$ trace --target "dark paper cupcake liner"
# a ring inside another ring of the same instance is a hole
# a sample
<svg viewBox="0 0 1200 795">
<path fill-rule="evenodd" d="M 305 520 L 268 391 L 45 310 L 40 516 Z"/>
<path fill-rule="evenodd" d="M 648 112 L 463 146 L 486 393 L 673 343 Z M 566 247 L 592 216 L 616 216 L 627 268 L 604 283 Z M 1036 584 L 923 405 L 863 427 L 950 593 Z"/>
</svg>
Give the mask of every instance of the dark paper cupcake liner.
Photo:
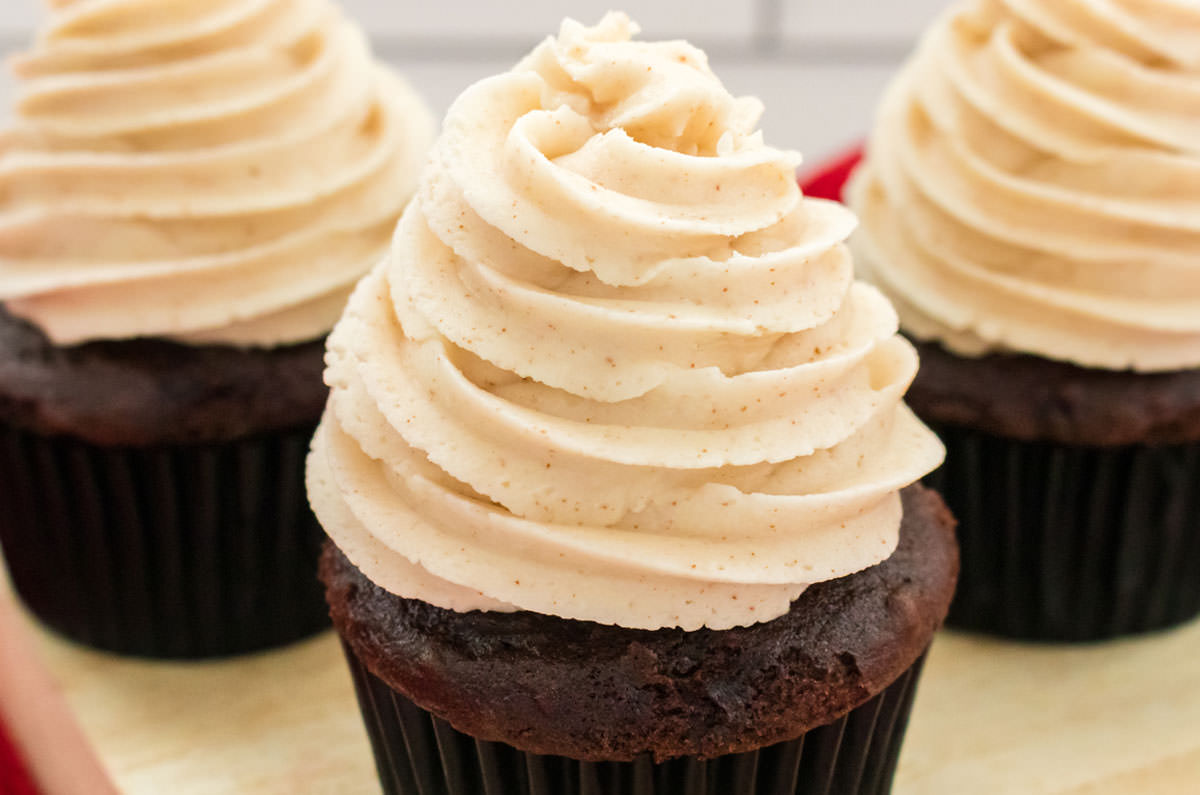
<svg viewBox="0 0 1200 795">
<path fill-rule="evenodd" d="M 123 654 L 167 658 L 194 658 L 234 654 L 283 644 L 306 636 L 328 625 L 327 609 L 314 570 L 323 534 L 307 505 L 303 473 L 311 426 L 223 443 L 139 448 L 102 447 L 65 437 L 47 437 L 8 427 L 0 429 L 0 540 L 15 589 L 29 609 L 51 628 L 80 643 Z"/>
<path fill-rule="evenodd" d="M 395 691 L 371 673 L 348 645 L 343 644 L 375 757 L 378 774 L 386 795 L 881 795 L 890 791 L 922 664 L 923 657 L 880 694 L 833 723 L 814 729 L 796 739 L 751 752 L 704 760 L 685 758 L 655 764 L 648 757 L 629 762 L 587 762 L 523 752 L 506 744 L 479 740 L 460 732 Z"/>
<path fill-rule="evenodd" d="M 962 566 L 957 594 L 947 621 L 951 626 L 1021 639 L 1083 642 L 1166 628 L 1200 615 L 1200 444 L 1095 448 L 1006 439 L 964 428 L 932 424 L 948 448 L 947 464 L 926 481 L 941 492 L 959 521 Z"/>
</svg>

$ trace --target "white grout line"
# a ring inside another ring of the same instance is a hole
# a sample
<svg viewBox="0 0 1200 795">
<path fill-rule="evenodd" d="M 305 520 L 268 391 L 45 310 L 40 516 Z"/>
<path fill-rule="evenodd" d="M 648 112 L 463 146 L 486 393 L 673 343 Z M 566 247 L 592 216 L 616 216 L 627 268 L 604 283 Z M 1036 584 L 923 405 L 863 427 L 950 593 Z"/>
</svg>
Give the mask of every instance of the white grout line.
<svg viewBox="0 0 1200 795">
<path fill-rule="evenodd" d="M 782 39 L 784 11 L 784 0 L 757 0 L 756 11 L 754 19 L 754 36 L 753 45 L 758 53 L 772 53 L 779 49 Z"/>
<path fill-rule="evenodd" d="M 824 66 L 869 65 L 898 62 L 913 48 L 913 42 L 909 38 L 899 37 L 865 41 L 853 38 L 827 38 L 819 41 L 803 42 L 788 41 L 764 31 L 752 40 L 738 43 L 727 41 L 707 41 L 702 37 L 695 37 L 695 43 L 714 57 L 751 63 L 788 63 Z M 517 58 L 529 51 L 537 41 L 528 38 L 512 37 L 476 38 L 468 36 L 385 36 L 373 36 L 374 51 L 386 60 L 424 61 L 432 63 L 467 63 L 505 57 Z M 3 34 L 0 38 L 0 53 L 12 53 L 25 48 L 28 43 L 27 37 Z"/>
</svg>

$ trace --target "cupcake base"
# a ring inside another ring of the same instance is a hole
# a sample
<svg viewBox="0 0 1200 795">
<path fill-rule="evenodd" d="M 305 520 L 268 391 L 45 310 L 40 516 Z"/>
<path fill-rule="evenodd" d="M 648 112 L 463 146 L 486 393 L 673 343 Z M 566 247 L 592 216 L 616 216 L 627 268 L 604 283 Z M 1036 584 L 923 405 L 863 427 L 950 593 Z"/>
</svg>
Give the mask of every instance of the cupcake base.
<svg viewBox="0 0 1200 795">
<path fill-rule="evenodd" d="M 885 690 L 921 657 L 947 613 L 958 567 L 953 519 L 936 493 L 915 484 L 902 492 L 905 512 L 897 548 L 886 561 L 854 574 L 809 586 L 781 617 L 752 625 L 722 629 L 632 629 L 527 612 L 456 612 L 388 593 L 369 580 L 331 543 L 322 556 L 320 570 L 335 627 L 371 672 L 392 688 L 468 735 L 499 741 L 534 753 L 597 762 L 630 761 L 650 752 L 656 760 L 707 758 L 752 751 L 791 739 L 835 721 Z"/>
<path fill-rule="evenodd" d="M 124 654 L 164 658 L 199 658 L 246 652 L 297 640 L 328 626 L 327 610 L 313 571 L 323 536 L 308 507 L 303 485 L 303 466 L 313 427 L 306 426 L 225 442 L 137 447 L 101 446 L 67 436 L 45 436 L 10 426 L 0 428 L 0 541 L 16 592 L 35 615 L 56 631 L 83 644 Z"/>
<path fill-rule="evenodd" d="M 830 724 L 812 729 L 799 738 L 750 752 L 707 759 L 685 758 L 656 763 L 646 756 L 629 762 L 587 762 L 523 752 L 503 743 L 477 740 L 422 709 L 373 675 L 347 644 L 343 644 L 385 795 L 672 795 L 787 795 L 829 793 L 883 794 L 890 791 L 924 656 L 879 695 Z"/>
<path fill-rule="evenodd" d="M 1154 446 L 1135 445 L 1106 448 L 1016 440 L 956 426 L 932 422 L 948 449 L 947 464 L 926 481 L 941 492 L 960 522 L 961 571 L 958 591 L 947 622 L 952 626 L 1020 639 L 1058 641 L 1094 641 L 1174 626 L 1200 614 L 1200 443 Z"/>
<path fill-rule="evenodd" d="M 975 358 L 957 356 L 936 343 L 918 343 L 922 367 L 908 395 L 911 408 L 941 436 L 947 447 L 947 463 L 926 480 L 940 491 L 961 521 L 962 574 L 948 622 L 960 628 L 1026 640 L 1085 642 L 1162 629 L 1200 615 L 1200 388 L 1200 370 L 1149 374 L 1097 370 L 1021 354 L 996 354 Z"/>
<path fill-rule="evenodd" d="M 915 484 L 901 492 L 905 510 L 897 550 L 884 562 L 846 577 L 811 585 L 783 616 L 754 625 L 720 630 L 638 630 L 531 613 L 456 612 L 388 593 L 365 577 L 331 542 L 322 556 L 320 571 L 334 623 L 343 641 L 385 791 L 396 795 L 792 795 L 796 793 L 884 793 L 890 788 L 923 656 L 949 605 L 958 566 L 953 519 L 935 492 Z"/>
</svg>

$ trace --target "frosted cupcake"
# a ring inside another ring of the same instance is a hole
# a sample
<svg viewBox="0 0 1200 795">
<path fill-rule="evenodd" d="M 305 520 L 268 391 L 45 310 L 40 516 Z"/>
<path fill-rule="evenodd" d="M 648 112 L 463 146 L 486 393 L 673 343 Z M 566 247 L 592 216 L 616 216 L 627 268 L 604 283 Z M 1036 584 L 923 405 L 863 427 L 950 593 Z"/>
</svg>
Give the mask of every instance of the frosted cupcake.
<svg viewBox="0 0 1200 795">
<path fill-rule="evenodd" d="M 762 105 L 727 93 L 699 50 L 683 42 L 634 42 L 635 25 L 613 13 L 592 29 L 571 21 L 512 70 L 468 87 L 450 110 L 415 199 L 400 222 L 390 256 L 359 285 L 328 343 L 330 401 L 309 458 L 309 498 L 330 539 L 320 568 L 335 625 L 343 637 L 385 790 L 390 793 L 567 792 L 796 792 L 831 781 L 835 791 L 882 792 L 888 789 L 922 655 L 947 609 L 957 566 L 952 520 L 935 493 L 912 484 L 939 464 L 943 447 L 901 402 L 918 362 L 881 293 L 855 280 L 845 241 L 855 221 L 839 204 L 803 200 L 794 181 L 798 155 L 766 146 L 756 126 Z"/>
<path fill-rule="evenodd" d="M 1200 344 L 1200 214 L 1200 7 L 1162 0 L 1134 3 L 979 0 L 961 4 L 938 21 L 886 95 L 866 163 L 851 186 L 851 204 L 864 221 L 856 243 L 859 263 L 896 303 L 905 333 L 921 341 L 922 369 L 910 395 L 914 409 L 940 432 L 949 447 L 948 463 L 936 480 L 963 524 L 963 577 L 950 619 L 966 627 L 1027 638 L 1087 640 L 1168 626 L 1200 613 Z"/>
<path fill-rule="evenodd" d="M 323 624 L 320 592 L 309 574 L 321 536 L 303 498 L 303 459 L 327 392 L 320 378 L 323 340 L 355 282 L 379 260 L 415 184 L 434 126 L 422 103 L 400 78 L 373 62 L 363 34 L 326 0 L 155 0 L 139 3 L 63 4 L 15 67 L 22 84 L 12 123 L 0 135 L 0 539 L 16 588 L 28 606 L 49 625 L 80 642 L 127 653 L 172 656 L 223 654 L 283 642 L 313 631 Z"/>
</svg>

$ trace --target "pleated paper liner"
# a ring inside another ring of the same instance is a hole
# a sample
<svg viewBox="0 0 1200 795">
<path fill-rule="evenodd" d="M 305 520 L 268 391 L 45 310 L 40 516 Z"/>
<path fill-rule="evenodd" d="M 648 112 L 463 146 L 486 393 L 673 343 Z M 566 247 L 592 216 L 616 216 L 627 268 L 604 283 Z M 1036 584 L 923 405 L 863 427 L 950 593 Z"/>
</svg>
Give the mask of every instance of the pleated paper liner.
<svg viewBox="0 0 1200 795">
<path fill-rule="evenodd" d="M 880 795 L 889 793 L 923 661 L 923 656 L 883 692 L 833 723 L 817 728 L 794 740 L 769 746 L 758 751 L 703 760 L 684 758 L 656 764 L 647 757 L 630 762 L 581 762 L 573 759 L 526 753 L 502 743 L 482 741 L 460 732 L 395 691 L 371 673 L 348 645 L 343 644 L 375 757 L 379 777 L 386 795 L 836 795 L 843 794 Z"/>
<path fill-rule="evenodd" d="M 926 481 L 941 492 L 959 520 L 962 566 L 958 589 L 947 624 L 962 628 L 1021 639 L 1055 641 L 1093 641 L 1170 627 L 1200 615 L 1200 444 L 1095 448 L 1011 440 L 964 428 L 932 424 L 948 447 L 947 464 Z"/>
<path fill-rule="evenodd" d="M 218 444 L 128 448 L 97 446 L 66 437 L 46 437 L 9 427 L 0 429 L 0 540 L 16 591 L 34 614 L 59 633 L 89 646 L 130 655 L 166 658 L 194 658 L 229 655 L 280 645 L 314 633 L 328 624 L 327 610 L 314 570 L 323 534 L 308 507 L 302 472 L 312 428 L 306 427 Z"/>
</svg>

